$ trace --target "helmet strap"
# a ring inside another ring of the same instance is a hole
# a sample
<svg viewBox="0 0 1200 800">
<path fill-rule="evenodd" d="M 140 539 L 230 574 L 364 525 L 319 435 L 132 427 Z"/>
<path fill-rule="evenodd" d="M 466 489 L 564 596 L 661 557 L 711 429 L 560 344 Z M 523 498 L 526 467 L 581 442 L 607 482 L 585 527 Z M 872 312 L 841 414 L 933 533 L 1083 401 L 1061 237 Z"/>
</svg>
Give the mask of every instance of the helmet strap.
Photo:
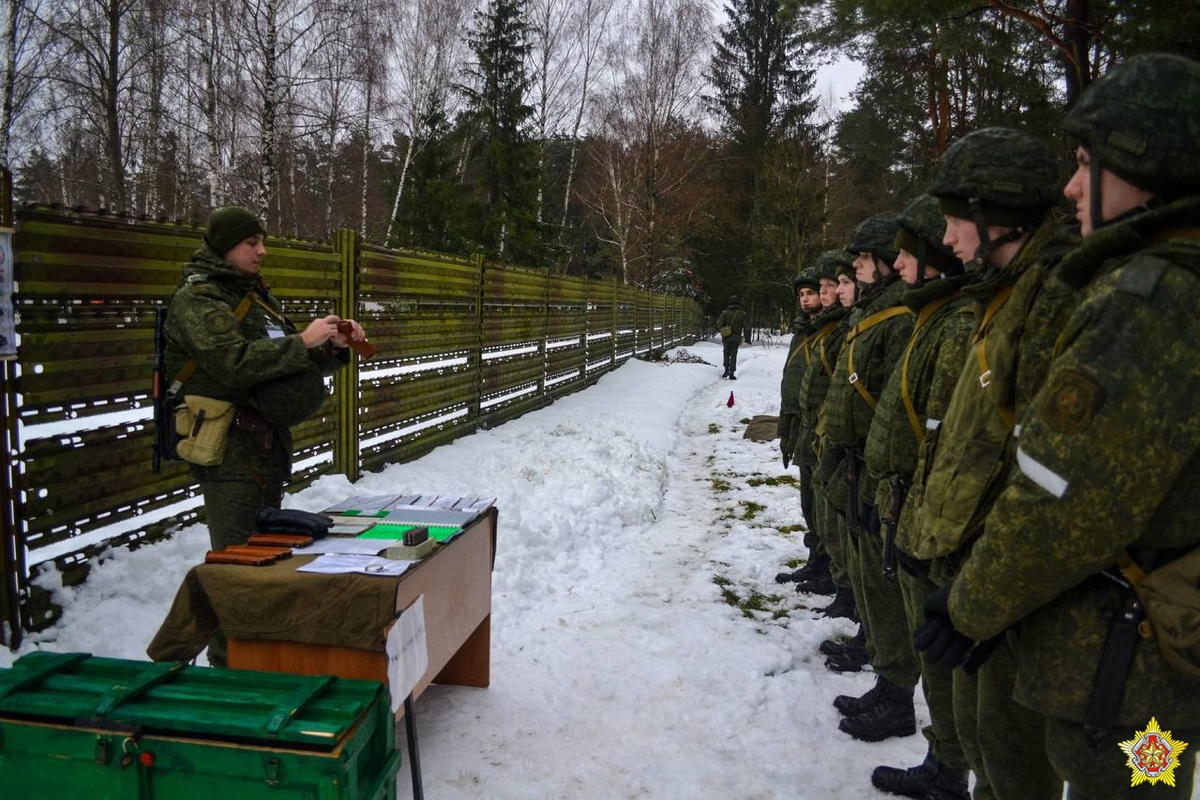
<svg viewBox="0 0 1200 800">
<path fill-rule="evenodd" d="M 1022 225 L 1017 226 L 1006 233 L 994 239 L 989 238 L 988 227 L 984 213 L 982 203 L 979 197 L 971 197 L 968 201 L 972 216 L 976 226 L 979 242 L 974 258 L 970 264 L 974 269 L 982 271 L 988 266 L 988 259 L 997 249 L 1005 244 L 1018 240 L 1028 232 L 1029 228 Z"/>
<path fill-rule="evenodd" d="M 1102 212 L 1101 167 L 1098 160 L 1093 153 L 1089 153 L 1089 213 L 1093 233 L 1107 224 L 1103 219 Z"/>
</svg>

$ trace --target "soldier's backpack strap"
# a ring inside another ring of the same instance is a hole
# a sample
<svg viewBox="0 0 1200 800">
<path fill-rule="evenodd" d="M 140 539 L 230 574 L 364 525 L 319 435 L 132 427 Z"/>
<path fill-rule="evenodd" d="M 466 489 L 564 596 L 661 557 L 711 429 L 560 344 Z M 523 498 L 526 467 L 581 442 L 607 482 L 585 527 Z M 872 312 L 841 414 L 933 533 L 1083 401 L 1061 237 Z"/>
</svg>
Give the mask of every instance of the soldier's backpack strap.
<svg viewBox="0 0 1200 800">
<path fill-rule="evenodd" d="M 974 339 L 975 350 L 979 371 L 979 382 L 981 387 L 987 389 L 991 383 L 991 370 L 987 358 L 985 337 L 991 323 L 995 316 L 1007 302 L 1013 293 L 1014 285 L 1010 284 L 1002 288 L 993 298 L 987 307 L 982 321 Z M 1002 404 L 997 400 L 995 407 L 1002 420 L 1011 428 L 1015 428 L 1016 423 L 1013 411 Z"/>
<path fill-rule="evenodd" d="M 818 352 L 823 367 L 828 377 L 833 378 L 834 369 L 827 356 L 825 340 L 837 326 L 838 322 L 834 321 L 826 324 L 818 333 L 814 344 L 818 345 Z"/>
<path fill-rule="evenodd" d="M 958 292 L 935 300 L 924 306 L 918 315 L 916 322 L 903 358 L 901 369 L 901 395 L 910 425 L 914 433 L 918 445 L 924 444 L 924 428 L 919 419 L 909 391 L 908 376 L 908 370 L 909 360 L 922 331 L 937 310 L 956 297 Z"/>
<path fill-rule="evenodd" d="M 191 359 L 183 366 L 169 385 L 167 392 L 168 396 L 174 397 L 178 395 L 186 381 L 191 377 L 198 365 L 195 360 Z M 235 318 L 240 322 L 245 316 L 256 299 L 255 294 L 252 290 L 247 294 L 233 311 Z M 260 305 L 266 305 L 259 301 Z"/>
<path fill-rule="evenodd" d="M 905 306 L 893 306 L 875 313 L 857 323 L 847 336 L 848 352 L 849 381 L 862 398 L 873 411 L 877 405 L 877 399 L 873 397 L 858 376 L 854 364 L 854 350 L 857 337 L 868 330 L 887 320 L 900 315 L 913 313 Z"/>
</svg>

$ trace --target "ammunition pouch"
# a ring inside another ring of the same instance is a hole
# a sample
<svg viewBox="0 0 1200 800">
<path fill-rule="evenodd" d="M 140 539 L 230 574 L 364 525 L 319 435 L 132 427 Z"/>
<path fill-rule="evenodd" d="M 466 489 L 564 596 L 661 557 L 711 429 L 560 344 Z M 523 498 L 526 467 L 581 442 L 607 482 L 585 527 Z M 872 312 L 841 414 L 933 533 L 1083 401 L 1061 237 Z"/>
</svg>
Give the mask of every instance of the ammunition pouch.
<svg viewBox="0 0 1200 800">
<path fill-rule="evenodd" d="M 723 338 L 727 339 L 733 336 L 733 328 L 730 326 L 723 326 L 720 330 L 720 334 Z"/>
<path fill-rule="evenodd" d="M 1173 559 L 1147 573 L 1134 587 L 1164 660 L 1176 671 L 1194 677 L 1200 677 L 1200 547 Z"/>
<path fill-rule="evenodd" d="M 180 438 L 175 449 L 179 457 L 188 462 L 201 466 L 214 466 L 222 463 L 228 444 L 229 429 L 234 420 L 236 408 L 233 402 L 196 395 L 185 395 L 184 404 L 175 408 L 175 430 Z"/>
</svg>

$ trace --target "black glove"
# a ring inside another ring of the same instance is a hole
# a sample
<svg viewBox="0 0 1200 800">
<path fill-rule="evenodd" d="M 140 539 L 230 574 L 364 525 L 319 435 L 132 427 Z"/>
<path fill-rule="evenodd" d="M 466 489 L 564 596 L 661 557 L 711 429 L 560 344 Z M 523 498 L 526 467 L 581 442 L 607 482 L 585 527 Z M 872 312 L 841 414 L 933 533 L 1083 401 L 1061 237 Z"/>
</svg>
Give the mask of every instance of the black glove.
<svg viewBox="0 0 1200 800">
<path fill-rule="evenodd" d="M 977 644 L 963 663 L 963 668 L 967 675 L 975 675 L 983 663 L 987 661 L 1006 639 L 1006 631 Z"/>
<path fill-rule="evenodd" d="M 952 584 L 947 583 L 926 598 L 923 608 L 925 619 L 914 635 L 914 644 L 917 650 L 924 651 L 926 661 L 950 670 L 962 664 L 977 642 L 955 630 L 948 609 L 948 600 Z"/>
<path fill-rule="evenodd" d="M 322 515 L 295 509 L 278 509 L 270 507 L 263 507 L 257 512 L 255 521 L 256 527 L 260 532 L 292 533 L 310 536 L 314 539 L 324 538 L 333 524 L 332 520 Z"/>
</svg>

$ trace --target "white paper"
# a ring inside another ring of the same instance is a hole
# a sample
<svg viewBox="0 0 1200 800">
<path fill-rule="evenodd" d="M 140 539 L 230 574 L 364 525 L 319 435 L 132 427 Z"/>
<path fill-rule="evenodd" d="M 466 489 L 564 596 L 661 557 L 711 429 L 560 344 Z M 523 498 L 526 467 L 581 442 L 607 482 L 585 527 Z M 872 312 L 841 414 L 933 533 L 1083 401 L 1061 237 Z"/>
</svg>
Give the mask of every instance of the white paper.
<svg viewBox="0 0 1200 800">
<path fill-rule="evenodd" d="M 388 547 L 397 546 L 403 543 L 403 539 L 368 539 L 328 537 L 315 541 L 311 545 L 292 551 L 298 555 L 339 554 L 345 555 L 376 556 Z"/>
<path fill-rule="evenodd" d="M 369 575 L 396 576 L 403 574 L 409 567 L 418 562 L 414 561 L 393 560 L 385 558 L 359 555 L 327 554 L 320 556 L 310 563 L 297 568 L 298 571 L 327 574 L 361 573 Z"/>
<path fill-rule="evenodd" d="M 428 658 L 423 598 L 421 594 L 401 615 L 389 631 L 386 642 L 389 688 L 391 695 L 391 709 L 394 715 L 403 704 L 404 699 L 412 692 L 428 668 Z"/>
</svg>

